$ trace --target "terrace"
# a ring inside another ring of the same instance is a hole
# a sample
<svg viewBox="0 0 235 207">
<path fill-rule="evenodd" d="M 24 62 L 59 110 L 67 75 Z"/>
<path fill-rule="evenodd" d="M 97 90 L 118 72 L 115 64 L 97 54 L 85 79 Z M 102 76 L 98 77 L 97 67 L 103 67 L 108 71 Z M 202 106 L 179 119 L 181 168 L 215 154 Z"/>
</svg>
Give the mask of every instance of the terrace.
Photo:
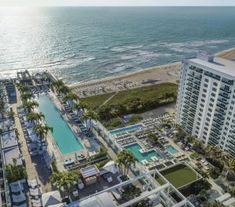
<svg viewBox="0 0 235 207">
<path fill-rule="evenodd" d="M 81 207 L 90 206 L 115 207 L 122 206 L 132 206 L 144 202 L 145 204 L 149 203 L 153 206 L 166 206 L 193 207 L 193 205 L 175 188 L 159 173 L 156 171 L 152 171 L 147 173 L 132 177 L 128 180 L 120 183 L 101 191 L 97 192 L 94 194 L 83 198 L 68 205 L 68 207 L 81 206 Z M 162 184 L 153 179 L 158 176 L 165 181 L 164 184 Z"/>
<path fill-rule="evenodd" d="M 112 143 L 114 150 L 118 149 L 119 150 L 126 149 L 130 151 L 134 154 L 138 161 L 142 163 L 146 168 L 150 169 L 162 169 L 167 168 L 174 165 L 179 162 L 182 162 L 188 160 L 188 157 L 168 138 L 175 132 L 175 126 L 171 122 L 172 116 L 166 115 L 161 117 L 144 119 L 140 123 L 122 128 L 117 129 L 107 132 L 103 129 L 104 135 L 108 143 Z"/>
</svg>

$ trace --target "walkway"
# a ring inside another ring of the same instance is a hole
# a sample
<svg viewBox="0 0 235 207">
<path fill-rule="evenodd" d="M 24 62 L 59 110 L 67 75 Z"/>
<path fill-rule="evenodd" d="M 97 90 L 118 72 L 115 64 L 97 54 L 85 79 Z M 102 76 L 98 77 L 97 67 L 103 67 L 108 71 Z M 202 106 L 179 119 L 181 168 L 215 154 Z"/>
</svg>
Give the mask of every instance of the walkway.
<svg viewBox="0 0 235 207">
<path fill-rule="evenodd" d="M 17 89 L 17 103 L 11 105 L 14 112 L 16 116 L 15 117 L 15 126 L 18 132 L 20 146 L 25 163 L 25 165 L 29 181 L 31 179 L 40 178 L 38 179 L 42 182 L 39 184 L 41 184 L 43 192 L 49 191 L 51 190 L 51 186 L 48 182 L 49 172 L 46 166 L 46 165 L 42 159 L 42 156 L 36 156 L 32 158 L 28 150 L 27 144 L 24 135 L 21 125 L 19 117 L 17 115 L 17 107 L 21 106 L 22 104 L 20 97 L 19 91 Z"/>
<path fill-rule="evenodd" d="M 106 100 L 105 101 L 104 103 L 99 106 L 100 109 L 103 105 L 104 105 L 108 103 L 112 98 L 118 94 L 118 91 L 116 91 L 113 95 Z"/>
</svg>

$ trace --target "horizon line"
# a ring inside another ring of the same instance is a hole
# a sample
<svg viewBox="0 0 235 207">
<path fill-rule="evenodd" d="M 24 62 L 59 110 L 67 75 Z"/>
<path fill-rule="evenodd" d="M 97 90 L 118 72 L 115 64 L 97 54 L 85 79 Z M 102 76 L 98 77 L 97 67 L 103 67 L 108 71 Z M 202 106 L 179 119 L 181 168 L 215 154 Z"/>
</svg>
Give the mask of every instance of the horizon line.
<svg viewBox="0 0 235 207">
<path fill-rule="evenodd" d="M 73 7 L 90 8 L 101 8 L 103 7 L 108 8 L 106 7 L 113 8 L 121 8 L 140 7 L 176 7 L 189 7 L 187 8 L 196 7 L 235 7 L 235 5 L 99 5 L 101 6 L 97 5 L 92 6 L 90 5 L 36 5 L 38 6 L 30 5 L 8 5 L 1 6 L 0 4 L 0 8 L 36 8 L 54 7 Z"/>
</svg>

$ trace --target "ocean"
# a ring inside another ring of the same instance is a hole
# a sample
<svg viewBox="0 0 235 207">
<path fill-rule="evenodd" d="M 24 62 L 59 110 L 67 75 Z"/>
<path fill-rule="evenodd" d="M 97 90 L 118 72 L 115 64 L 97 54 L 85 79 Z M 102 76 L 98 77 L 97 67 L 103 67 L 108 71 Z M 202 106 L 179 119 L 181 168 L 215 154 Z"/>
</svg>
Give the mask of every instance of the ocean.
<svg viewBox="0 0 235 207">
<path fill-rule="evenodd" d="M 158 65 L 176 62 L 186 58 L 195 56 L 198 51 L 201 50 L 212 53 L 235 47 L 235 7 L 149 7 L 141 8 L 137 7 L 133 8 L 95 8 L 62 7 L 58 8 L 0 8 L 0 77 L 9 77 L 14 75 L 16 71 L 28 69 L 33 71 L 44 70 L 49 70 L 58 77 L 62 78 L 68 83 L 72 83 L 121 74 L 134 71 L 142 70 L 146 68 Z"/>
</svg>

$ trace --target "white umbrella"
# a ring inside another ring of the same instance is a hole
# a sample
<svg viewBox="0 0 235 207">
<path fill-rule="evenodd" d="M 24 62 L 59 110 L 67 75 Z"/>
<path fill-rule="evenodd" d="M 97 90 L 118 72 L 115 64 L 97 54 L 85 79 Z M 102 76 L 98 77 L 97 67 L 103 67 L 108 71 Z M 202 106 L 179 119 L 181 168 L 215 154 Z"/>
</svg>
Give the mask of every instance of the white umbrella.
<svg viewBox="0 0 235 207">
<path fill-rule="evenodd" d="M 118 169 L 114 161 L 110 161 L 104 165 L 103 169 L 107 170 L 107 171 L 112 173 L 115 174 L 118 172 Z"/>
</svg>

